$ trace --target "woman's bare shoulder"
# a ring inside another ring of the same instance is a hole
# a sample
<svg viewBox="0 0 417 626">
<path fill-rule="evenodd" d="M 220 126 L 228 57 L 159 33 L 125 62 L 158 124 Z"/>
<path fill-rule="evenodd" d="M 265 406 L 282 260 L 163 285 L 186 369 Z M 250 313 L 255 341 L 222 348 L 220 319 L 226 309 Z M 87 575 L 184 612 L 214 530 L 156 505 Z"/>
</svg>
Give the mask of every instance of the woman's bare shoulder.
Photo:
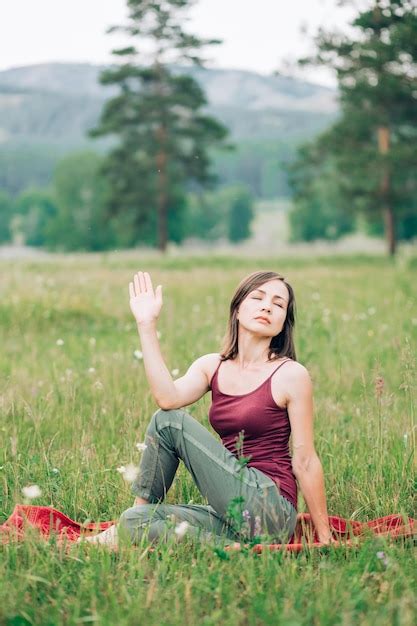
<svg viewBox="0 0 417 626">
<path fill-rule="evenodd" d="M 200 366 L 206 376 L 208 381 L 210 382 L 213 375 L 216 369 L 220 362 L 221 358 L 221 353 L 209 353 L 204 355 L 199 358 Z"/>
<path fill-rule="evenodd" d="M 299 382 L 306 381 L 311 379 L 308 369 L 304 365 L 299 362 L 292 359 L 286 362 L 285 367 L 280 368 L 281 376 L 285 376 L 289 381 Z"/>
</svg>

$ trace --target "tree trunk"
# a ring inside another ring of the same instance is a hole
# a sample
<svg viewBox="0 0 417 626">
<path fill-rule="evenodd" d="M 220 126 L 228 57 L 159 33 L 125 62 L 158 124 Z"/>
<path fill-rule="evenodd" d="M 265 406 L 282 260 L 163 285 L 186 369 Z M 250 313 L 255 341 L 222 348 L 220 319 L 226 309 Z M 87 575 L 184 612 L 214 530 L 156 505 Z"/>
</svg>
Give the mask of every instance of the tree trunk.
<svg viewBox="0 0 417 626">
<path fill-rule="evenodd" d="M 391 200 L 391 178 L 388 164 L 384 162 L 380 185 L 380 196 L 381 200 L 385 234 L 389 256 L 394 256 L 396 251 L 395 221 Z M 387 155 L 389 151 L 390 136 L 390 132 L 389 128 L 385 126 L 378 127 L 378 149 L 380 155 Z"/>
<path fill-rule="evenodd" d="M 166 129 L 161 125 L 158 130 L 158 141 L 160 149 L 156 158 L 156 162 L 158 173 L 157 215 L 157 241 L 158 249 L 163 252 L 166 250 L 168 241 L 168 230 L 167 223 L 168 205 L 167 182 L 167 174 L 166 169 L 167 161 L 167 157 L 165 149 Z"/>
</svg>

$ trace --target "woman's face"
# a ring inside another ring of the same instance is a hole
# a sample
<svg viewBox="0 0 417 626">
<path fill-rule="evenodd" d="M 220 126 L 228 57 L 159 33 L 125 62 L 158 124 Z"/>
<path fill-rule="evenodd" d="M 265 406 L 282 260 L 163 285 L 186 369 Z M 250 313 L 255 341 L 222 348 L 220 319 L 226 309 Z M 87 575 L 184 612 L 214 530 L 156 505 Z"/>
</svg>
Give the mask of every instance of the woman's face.
<svg viewBox="0 0 417 626">
<path fill-rule="evenodd" d="M 283 328 L 286 317 L 289 298 L 289 292 L 284 282 L 278 279 L 274 279 L 263 284 L 249 292 L 238 308 L 237 317 L 239 321 L 239 325 L 246 329 L 263 336 L 273 337 L 279 334 Z"/>
</svg>

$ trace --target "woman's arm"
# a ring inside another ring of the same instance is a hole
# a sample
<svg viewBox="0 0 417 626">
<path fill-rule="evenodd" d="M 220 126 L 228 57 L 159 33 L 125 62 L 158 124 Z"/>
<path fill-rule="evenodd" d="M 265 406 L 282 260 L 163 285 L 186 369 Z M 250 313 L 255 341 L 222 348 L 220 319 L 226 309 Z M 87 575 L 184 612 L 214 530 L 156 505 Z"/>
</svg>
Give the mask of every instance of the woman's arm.
<svg viewBox="0 0 417 626">
<path fill-rule="evenodd" d="M 292 466 L 308 508 L 320 542 L 327 543 L 332 541 L 331 531 L 329 526 L 322 466 L 314 447 L 313 432 L 313 393 L 311 380 L 307 369 L 296 362 L 288 373 L 288 399 L 287 408 L 291 425 L 293 447 Z"/>
<path fill-rule="evenodd" d="M 138 272 L 134 277 L 134 281 L 129 284 L 130 307 L 135 318 L 140 338 L 146 376 L 152 393 L 158 406 L 163 409 L 170 409 L 183 407 L 196 401 L 208 391 L 209 385 L 205 371 L 208 359 L 214 355 L 206 355 L 196 360 L 190 367 L 185 375 L 174 382 L 170 373 L 163 359 L 157 334 L 157 322 L 162 306 L 162 289 L 160 284 L 154 292 L 150 275 L 146 272 Z"/>
</svg>

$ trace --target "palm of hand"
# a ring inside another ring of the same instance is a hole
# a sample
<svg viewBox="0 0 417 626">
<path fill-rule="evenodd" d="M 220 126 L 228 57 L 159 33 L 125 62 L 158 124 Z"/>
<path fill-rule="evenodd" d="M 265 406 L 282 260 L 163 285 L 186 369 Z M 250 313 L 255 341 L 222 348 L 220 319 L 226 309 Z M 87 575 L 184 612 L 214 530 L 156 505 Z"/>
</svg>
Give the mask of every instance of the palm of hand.
<svg viewBox="0 0 417 626">
<path fill-rule="evenodd" d="M 139 272 L 134 275 L 134 281 L 129 283 L 130 307 L 133 314 L 138 324 L 150 323 L 156 321 L 160 313 L 162 306 L 162 288 L 159 284 L 154 293 L 154 291 L 149 273 L 145 272 Z"/>
</svg>

